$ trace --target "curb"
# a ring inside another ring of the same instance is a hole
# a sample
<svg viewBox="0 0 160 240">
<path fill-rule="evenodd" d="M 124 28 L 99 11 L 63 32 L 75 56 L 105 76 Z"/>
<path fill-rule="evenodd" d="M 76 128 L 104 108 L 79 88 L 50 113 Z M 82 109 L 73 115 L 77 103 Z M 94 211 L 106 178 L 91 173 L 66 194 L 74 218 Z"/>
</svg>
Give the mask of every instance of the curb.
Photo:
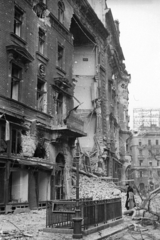
<svg viewBox="0 0 160 240">
<path fill-rule="evenodd" d="M 110 237 L 116 235 L 116 234 L 121 232 L 125 230 L 130 226 L 133 224 L 131 224 L 129 225 L 124 227 L 124 228 L 116 230 L 114 232 L 107 234 L 104 236 L 98 238 L 95 240 L 102 240 Z"/>
</svg>

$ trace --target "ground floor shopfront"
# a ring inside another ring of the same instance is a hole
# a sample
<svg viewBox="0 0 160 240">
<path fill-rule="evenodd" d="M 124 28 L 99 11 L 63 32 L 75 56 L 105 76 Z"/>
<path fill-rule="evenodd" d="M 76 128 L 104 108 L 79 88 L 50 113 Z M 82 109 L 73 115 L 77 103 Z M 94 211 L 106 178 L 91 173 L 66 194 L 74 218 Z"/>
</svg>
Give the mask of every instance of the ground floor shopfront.
<svg viewBox="0 0 160 240">
<path fill-rule="evenodd" d="M 0 165 L 0 211 L 2 213 L 15 211 L 16 207 L 23 208 L 37 209 L 37 208 L 45 206 L 47 200 L 51 199 L 51 175 L 53 167 L 52 165 L 40 163 L 40 164 L 33 162 L 26 161 L 26 163 L 22 160 L 16 160 L 12 160 L 4 159 L 6 160 L 1 160 Z"/>
</svg>

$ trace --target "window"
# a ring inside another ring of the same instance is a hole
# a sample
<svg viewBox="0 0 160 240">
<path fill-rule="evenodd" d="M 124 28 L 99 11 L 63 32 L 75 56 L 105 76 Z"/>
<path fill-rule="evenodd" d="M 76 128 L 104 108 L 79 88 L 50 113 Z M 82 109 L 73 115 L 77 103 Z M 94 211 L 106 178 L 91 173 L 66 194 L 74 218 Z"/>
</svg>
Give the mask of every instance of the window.
<svg viewBox="0 0 160 240">
<path fill-rule="evenodd" d="M 140 140 L 139 142 L 139 146 L 143 145 L 142 144 Z"/>
<path fill-rule="evenodd" d="M 45 112 L 45 102 L 46 98 L 45 100 L 46 95 L 44 94 L 46 94 L 45 87 L 46 89 L 45 82 L 41 81 L 43 80 L 38 79 L 37 84 L 37 109 L 40 111 Z"/>
<path fill-rule="evenodd" d="M 153 173 L 152 175 L 152 171 L 150 171 L 150 177 L 152 177 Z"/>
<path fill-rule="evenodd" d="M 149 162 L 149 166 L 152 166 L 152 162 Z"/>
<path fill-rule="evenodd" d="M 143 160 L 140 160 L 139 163 L 140 166 L 142 166 Z"/>
<path fill-rule="evenodd" d="M 64 48 L 60 45 L 58 45 L 58 67 L 62 69 L 63 69 L 63 62 L 64 52 Z"/>
<path fill-rule="evenodd" d="M 21 151 L 21 136 L 20 131 L 16 129 L 12 129 L 12 134 L 11 149 L 11 153 L 15 154 L 19 154 Z"/>
<path fill-rule="evenodd" d="M 157 175 L 160 176 L 160 170 L 157 170 Z"/>
<path fill-rule="evenodd" d="M 158 145 L 159 144 L 157 139 L 156 141 L 156 145 Z"/>
<path fill-rule="evenodd" d="M 140 171 L 140 177 L 143 177 L 143 171 Z"/>
<path fill-rule="evenodd" d="M 65 6 L 62 0 L 58 2 L 58 19 L 62 24 L 64 21 L 64 14 Z"/>
<path fill-rule="evenodd" d="M 139 149 L 139 155 L 142 155 L 142 151 L 143 150 Z"/>
<path fill-rule="evenodd" d="M 42 54 L 44 54 L 45 38 L 45 33 L 40 27 L 39 29 L 39 38 L 38 51 Z"/>
<path fill-rule="evenodd" d="M 57 119 L 57 123 L 62 125 L 63 123 L 63 94 L 61 93 L 59 93 L 57 98 L 56 101 L 57 102 L 56 107 Z"/>
<path fill-rule="evenodd" d="M 5 140 L 5 126 L 1 126 L 0 129 L 0 153 L 6 153 L 7 151 L 7 144 Z"/>
<path fill-rule="evenodd" d="M 148 140 L 148 145 L 151 145 L 151 140 Z"/>
<path fill-rule="evenodd" d="M 12 68 L 11 81 L 11 98 L 18 101 L 19 99 L 19 94 L 20 82 L 22 79 L 22 68 L 21 68 L 15 64 L 12 64 Z"/>
<path fill-rule="evenodd" d="M 159 161 L 157 161 L 157 166 L 160 166 Z"/>
<path fill-rule="evenodd" d="M 23 12 L 17 7 L 15 7 L 14 20 L 14 32 L 17 36 L 21 37 L 22 31 L 22 26 Z"/>
</svg>

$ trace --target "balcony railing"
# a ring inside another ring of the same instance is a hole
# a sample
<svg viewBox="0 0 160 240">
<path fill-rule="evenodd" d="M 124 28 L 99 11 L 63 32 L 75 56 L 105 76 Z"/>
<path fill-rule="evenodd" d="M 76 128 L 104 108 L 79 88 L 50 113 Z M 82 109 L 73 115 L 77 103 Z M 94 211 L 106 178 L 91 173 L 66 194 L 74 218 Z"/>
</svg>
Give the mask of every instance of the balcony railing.
<svg viewBox="0 0 160 240">
<path fill-rule="evenodd" d="M 67 127 L 72 129 L 81 131 L 82 133 L 84 130 L 84 121 L 80 119 L 78 115 L 74 114 L 71 114 L 67 120 L 66 123 Z"/>
</svg>

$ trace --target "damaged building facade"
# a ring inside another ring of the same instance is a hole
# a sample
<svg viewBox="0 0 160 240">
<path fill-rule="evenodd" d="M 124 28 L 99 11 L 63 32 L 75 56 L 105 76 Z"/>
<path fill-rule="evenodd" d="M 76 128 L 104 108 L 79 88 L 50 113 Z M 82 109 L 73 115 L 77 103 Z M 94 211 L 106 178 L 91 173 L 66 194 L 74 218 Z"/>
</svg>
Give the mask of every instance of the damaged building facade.
<svg viewBox="0 0 160 240">
<path fill-rule="evenodd" d="M 82 151 L 82 155 L 80 163 L 80 168 L 85 171 L 92 172 L 99 176 L 106 176 L 115 179 L 122 179 L 122 175 L 125 176 L 125 165 L 128 160 L 126 149 L 126 140 L 130 135 L 128 123 L 129 123 L 128 108 L 128 85 L 130 82 L 131 77 L 126 70 L 124 62 L 124 57 L 122 49 L 120 45 L 119 38 L 120 33 L 118 21 L 114 21 L 111 9 L 109 9 L 105 1 L 88 0 L 88 4 L 85 0 L 80 3 L 73 1 L 72 4 L 77 11 L 73 17 L 73 20 L 71 24 L 71 33 L 73 34 L 74 52 L 73 75 L 75 82 L 75 95 L 81 103 L 77 110 L 78 115 L 85 121 L 85 132 L 87 132 L 87 137 L 80 139 Z"/>
<path fill-rule="evenodd" d="M 125 140 L 128 133 L 128 85 L 130 77 L 125 68 L 123 54 L 119 41 L 119 29 L 113 18 L 112 13 L 104 1 L 99 2 L 98 13 L 94 11 L 95 1 L 54 0 L 3 0 L 0 4 L 1 27 L 4 33 L 0 41 L 0 130 L 0 181 L 1 185 L 0 194 L 0 212 L 10 212 L 17 206 L 33 209 L 45 206 L 45 200 L 70 198 L 72 181 L 71 177 L 72 167 L 76 165 L 74 161 L 75 141 L 79 137 L 81 150 L 80 169 L 89 172 L 114 178 L 120 178 L 118 170 L 122 168 L 122 164 L 125 159 Z"/>
</svg>

